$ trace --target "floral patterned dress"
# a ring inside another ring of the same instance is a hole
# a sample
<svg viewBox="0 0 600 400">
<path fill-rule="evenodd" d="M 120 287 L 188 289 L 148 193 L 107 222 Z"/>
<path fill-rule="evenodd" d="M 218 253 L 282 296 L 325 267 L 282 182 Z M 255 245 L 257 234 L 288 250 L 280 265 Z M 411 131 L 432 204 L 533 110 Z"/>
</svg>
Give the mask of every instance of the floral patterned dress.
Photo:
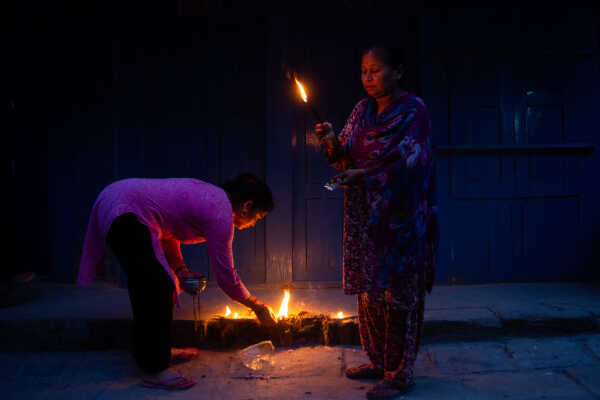
<svg viewBox="0 0 600 400">
<path fill-rule="evenodd" d="M 432 132 L 428 109 L 422 100 L 413 94 L 406 93 L 397 99 L 377 116 L 377 103 L 371 98 L 363 99 L 355 106 L 333 146 L 326 148 L 326 156 L 330 164 L 338 169 L 360 168 L 365 170 L 365 185 L 346 188 L 344 203 L 343 274 L 343 286 L 346 294 L 358 294 L 360 332 L 363 345 L 375 367 L 385 370 L 386 379 L 395 379 L 406 385 L 412 380 L 412 370 L 422 329 L 425 291 L 431 291 L 439 236 L 436 200 L 435 164 L 431 144 Z"/>
</svg>

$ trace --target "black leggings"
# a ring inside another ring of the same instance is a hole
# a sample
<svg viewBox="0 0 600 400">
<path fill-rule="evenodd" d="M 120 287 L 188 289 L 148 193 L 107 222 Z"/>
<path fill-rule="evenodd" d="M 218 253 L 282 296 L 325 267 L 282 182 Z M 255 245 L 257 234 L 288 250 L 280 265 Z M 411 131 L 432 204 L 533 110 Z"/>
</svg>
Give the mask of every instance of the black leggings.
<svg viewBox="0 0 600 400">
<path fill-rule="evenodd" d="M 155 256 L 149 229 L 139 222 L 135 214 L 129 213 L 120 216 L 114 220 L 107 236 L 107 241 L 117 258 L 126 275 L 129 295 L 133 316 L 133 355 L 139 367 L 146 373 L 155 373 L 167 369 L 170 363 L 171 351 L 171 329 L 174 286 L 171 279 Z"/>
</svg>

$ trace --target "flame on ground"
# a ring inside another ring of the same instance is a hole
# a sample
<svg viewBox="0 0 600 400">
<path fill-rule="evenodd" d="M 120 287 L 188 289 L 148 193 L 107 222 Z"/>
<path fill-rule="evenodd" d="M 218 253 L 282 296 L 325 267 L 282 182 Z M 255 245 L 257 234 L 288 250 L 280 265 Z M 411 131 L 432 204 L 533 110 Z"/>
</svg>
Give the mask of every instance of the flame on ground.
<svg viewBox="0 0 600 400">
<path fill-rule="evenodd" d="M 284 294 L 284 297 L 281 304 L 279 311 L 277 315 L 277 319 L 288 318 L 288 305 L 290 297 L 290 292 L 286 290 Z"/>
<path fill-rule="evenodd" d="M 344 315 L 342 311 L 341 311 L 337 313 L 336 317 L 340 319 L 343 319 L 344 317 Z"/>
<path fill-rule="evenodd" d="M 294 78 L 297 85 L 300 91 L 300 94 L 304 102 L 307 103 L 307 95 L 302 85 L 297 79 L 298 78 Z"/>
<path fill-rule="evenodd" d="M 234 312 L 233 314 L 229 306 L 226 306 L 226 310 L 224 315 L 223 316 L 227 318 L 239 319 L 240 317 L 238 312 Z"/>
</svg>

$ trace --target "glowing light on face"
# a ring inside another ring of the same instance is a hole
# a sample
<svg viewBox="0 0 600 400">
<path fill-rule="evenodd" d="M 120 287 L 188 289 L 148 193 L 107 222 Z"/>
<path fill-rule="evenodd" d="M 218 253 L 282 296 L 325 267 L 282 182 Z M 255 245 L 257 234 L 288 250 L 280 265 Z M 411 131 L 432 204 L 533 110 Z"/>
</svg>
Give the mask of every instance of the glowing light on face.
<svg viewBox="0 0 600 400">
<path fill-rule="evenodd" d="M 290 292 L 286 290 L 284 293 L 284 297 L 281 303 L 281 305 L 279 311 L 277 315 L 277 319 L 288 318 L 288 305 L 290 297 Z"/>
</svg>

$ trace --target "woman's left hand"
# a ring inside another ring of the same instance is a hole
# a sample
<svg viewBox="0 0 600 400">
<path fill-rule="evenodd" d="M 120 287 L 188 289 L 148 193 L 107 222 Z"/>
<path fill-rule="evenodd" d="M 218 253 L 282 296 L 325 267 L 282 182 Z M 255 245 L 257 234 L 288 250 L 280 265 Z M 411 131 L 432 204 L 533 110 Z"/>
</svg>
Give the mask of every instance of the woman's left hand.
<svg viewBox="0 0 600 400">
<path fill-rule="evenodd" d="M 364 169 L 349 169 L 338 175 L 340 177 L 339 186 L 345 187 L 361 185 L 365 185 L 365 173 Z"/>
</svg>

